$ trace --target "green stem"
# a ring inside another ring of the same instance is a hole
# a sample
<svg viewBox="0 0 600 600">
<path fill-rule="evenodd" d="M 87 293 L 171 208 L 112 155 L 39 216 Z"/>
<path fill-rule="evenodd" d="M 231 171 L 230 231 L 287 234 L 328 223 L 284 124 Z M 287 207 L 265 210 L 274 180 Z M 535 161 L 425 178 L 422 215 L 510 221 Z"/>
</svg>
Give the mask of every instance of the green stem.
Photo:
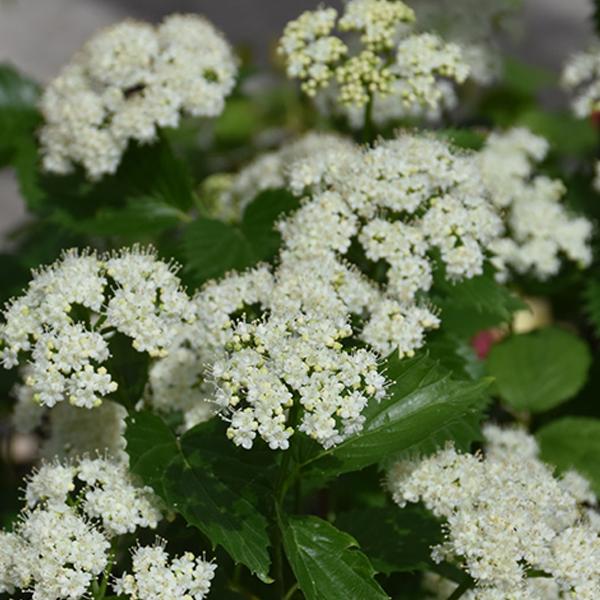
<svg viewBox="0 0 600 600">
<path fill-rule="evenodd" d="M 449 596 L 447 600 L 457 600 L 467 591 L 473 587 L 473 583 L 471 580 L 467 580 L 458 586 L 453 593 Z"/>
<path fill-rule="evenodd" d="M 104 600 L 106 593 L 112 569 L 115 563 L 115 553 L 113 549 L 109 555 L 108 563 L 103 573 L 102 580 L 99 586 L 96 580 L 93 585 L 93 596 L 94 600 Z"/>
<path fill-rule="evenodd" d="M 298 583 L 295 583 L 288 591 L 285 595 L 282 600 L 291 600 L 293 596 L 298 589 L 299 588 Z"/>
<path fill-rule="evenodd" d="M 365 106 L 363 130 L 362 135 L 364 143 L 368 144 L 372 142 L 374 138 L 374 128 L 372 116 L 373 110 L 373 95 L 370 93 L 368 102 Z"/>
<path fill-rule="evenodd" d="M 282 515 L 284 507 L 285 496 L 290 486 L 297 477 L 297 468 L 289 469 L 293 458 L 292 448 L 289 448 L 284 451 L 274 495 L 274 506 L 276 519 L 273 534 L 273 563 L 274 569 L 275 585 L 277 592 L 277 598 L 283 598 L 285 593 L 284 567 L 283 548 L 283 541 L 281 529 Z M 296 422 L 298 418 L 298 404 L 296 401 L 289 412 L 289 422 L 291 427 L 296 428 Z"/>
</svg>

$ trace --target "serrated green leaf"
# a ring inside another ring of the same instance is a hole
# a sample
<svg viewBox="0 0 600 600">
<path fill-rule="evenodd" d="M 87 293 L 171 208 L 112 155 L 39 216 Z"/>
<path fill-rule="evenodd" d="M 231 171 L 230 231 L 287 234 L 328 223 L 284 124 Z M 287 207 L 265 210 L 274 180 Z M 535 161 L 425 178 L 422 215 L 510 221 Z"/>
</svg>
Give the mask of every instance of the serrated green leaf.
<svg viewBox="0 0 600 600">
<path fill-rule="evenodd" d="M 242 230 L 252 247 L 259 260 L 265 260 L 273 256 L 279 248 L 281 241 L 279 233 L 273 227 L 278 220 L 298 207 L 298 199 L 286 190 L 266 190 L 258 195 L 248 206 L 244 212 L 241 225 Z"/>
<path fill-rule="evenodd" d="M 539 443 L 543 460 L 553 464 L 562 472 L 572 468 L 589 480 L 596 495 L 600 497 L 600 420 L 586 417 L 567 417 L 552 422 L 535 433 Z"/>
<path fill-rule="evenodd" d="M 186 228 L 183 237 L 183 251 L 186 258 L 184 270 L 193 275 L 195 281 L 199 284 L 213 278 L 217 278 L 229 271 L 234 269 L 241 270 L 246 268 L 258 261 L 250 244 L 238 228 L 218 220 L 201 217 L 197 219 Z"/>
<path fill-rule="evenodd" d="M 386 363 L 385 372 L 391 383 L 386 398 L 380 402 L 372 401 L 364 412 L 365 422 L 362 431 L 331 449 L 314 452 L 304 459 L 307 467 L 330 475 L 359 470 L 402 452 L 434 446 L 453 436 L 456 428 L 469 427 L 473 420 L 478 420 L 487 402 L 486 392 L 492 380 L 465 381 L 453 379 L 448 371 L 424 354 L 411 359 L 400 360 L 395 352 Z"/>
<path fill-rule="evenodd" d="M 153 487 L 156 493 L 174 510 L 182 515 L 186 521 L 206 535 L 214 545 L 221 545 L 235 561 L 243 564 L 265 581 L 270 581 L 268 574 L 270 562 L 269 553 L 268 521 L 257 508 L 266 504 L 268 489 L 267 482 L 273 466 L 273 453 L 257 450 L 249 453 L 236 447 L 226 437 L 223 424 L 216 420 L 197 426 L 176 440 L 160 417 L 151 415 L 137 414 L 128 420 L 126 436 L 132 471 Z"/>
<path fill-rule="evenodd" d="M 589 279 L 586 284 L 583 292 L 584 308 L 585 313 L 591 325 L 593 326 L 596 337 L 600 338 L 600 281 L 592 279 Z"/>
<path fill-rule="evenodd" d="M 127 442 L 127 452 L 129 456 L 131 471 L 139 476 L 146 484 L 151 486 L 160 497 L 164 498 L 164 491 L 162 485 L 164 474 L 169 464 L 179 452 L 177 439 L 161 418 L 149 412 L 138 412 L 132 414 L 127 420 L 127 425 L 125 437 Z"/>
<path fill-rule="evenodd" d="M 186 259 L 186 271 L 192 274 L 198 285 L 212 278 L 218 278 L 230 270 L 241 270 L 273 257 L 281 243 L 280 235 L 274 228 L 275 222 L 285 214 L 294 209 L 298 203 L 295 197 L 285 190 L 268 190 L 258 195 L 246 209 L 239 225 L 225 223 L 216 219 L 198 218 L 185 229 L 183 240 L 183 246 Z"/>
<path fill-rule="evenodd" d="M 190 219 L 187 215 L 175 207 L 151 197 L 130 198 L 123 208 L 109 208 L 101 207 L 93 217 L 85 219 L 75 218 L 66 211 L 56 211 L 52 216 L 53 221 L 76 233 L 95 236 L 114 236 L 138 238 L 145 234 L 157 234 Z"/>
<path fill-rule="evenodd" d="M 432 570 L 431 548 L 444 540 L 439 522 L 428 512 L 418 506 L 409 506 L 402 509 L 398 507 L 382 507 L 352 510 L 341 514 L 336 518 L 336 526 L 355 537 L 377 571 L 388 575 L 392 573 L 421 570 Z"/>
<path fill-rule="evenodd" d="M 280 517 L 280 524 L 283 536 L 283 542 L 286 555 L 302 592 L 307 600 L 337 600 L 341 599 L 382 600 L 390 598 L 374 579 L 375 571 L 366 556 L 359 551 L 357 541 L 349 535 L 337 529 L 328 522 L 313 516 Z"/>
<path fill-rule="evenodd" d="M 469 341 L 442 328 L 429 335 L 427 341 L 427 350 L 430 357 L 441 365 L 446 368 L 456 376 L 465 377 L 475 380 L 480 379 L 486 375 L 484 362 L 478 357 L 474 348 Z"/>
<path fill-rule="evenodd" d="M 536 413 L 550 409 L 575 396 L 585 383 L 591 359 L 587 345 L 579 337 L 559 328 L 548 328 L 528 334 L 512 336 L 498 344 L 494 345 L 487 359 L 487 370 L 494 377 L 499 396 L 510 406 L 518 410 L 526 410 Z"/>
<path fill-rule="evenodd" d="M 111 354 L 106 363 L 106 368 L 111 374 L 118 387 L 116 391 L 110 394 L 110 398 L 130 408 L 140 399 L 147 384 L 150 361 L 149 355 L 145 352 L 140 352 L 133 348 L 131 339 L 120 332 L 116 332 L 110 337 L 109 344 Z"/>
<path fill-rule="evenodd" d="M 507 287 L 499 284 L 495 281 L 492 272 L 487 272 L 482 275 L 455 283 L 452 283 L 440 277 L 436 282 L 434 291 L 436 304 L 441 308 L 442 327 L 446 331 L 465 338 L 471 337 L 479 331 L 508 322 L 512 319 L 513 312 L 526 309 L 527 305 L 510 291 Z"/>
<path fill-rule="evenodd" d="M 166 139 L 162 138 L 150 145 L 139 146 L 133 145 L 128 150 L 116 175 L 117 180 L 126 182 L 126 196 L 130 198 L 143 197 L 151 197 L 158 201 L 184 211 L 189 210 L 194 204 L 193 182 L 185 163 L 176 156 Z"/>
</svg>

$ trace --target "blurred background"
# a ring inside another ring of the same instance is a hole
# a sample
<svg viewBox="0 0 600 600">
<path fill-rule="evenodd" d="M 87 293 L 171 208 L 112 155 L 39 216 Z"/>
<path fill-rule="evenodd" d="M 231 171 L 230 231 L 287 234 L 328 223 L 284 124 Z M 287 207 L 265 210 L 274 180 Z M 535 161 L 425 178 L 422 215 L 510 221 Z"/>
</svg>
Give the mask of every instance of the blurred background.
<svg viewBox="0 0 600 600">
<path fill-rule="evenodd" d="M 96 30 L 125 17 L 159 20 L 163 15 L 178 11 L 203 13 L 221 29 L 234 44 L 248 46 L 251 50 L 255 60 L 266 65 L 276 39 L 287 21 L 295 17 L 303 10 L 316 7 L 320 2 L 305 0 L 0 0 L 0 62 L 10 62 L 28 75 L 42 82 L 51 78 L 70 57 Z M 591 5 L 590 0 L 524 0 L 524 17 L 515 38 L 504 40 L 505 49 L 528 63 L 558 71 L 565 58 L 572 52 L 585 46 L 591 37 L 590 15 Z M 23 208 L 18 196 L 16 184 L 11 174 L 0 170 L 0 251 L 6 243 L 5 233 L 24 218 Z M 333 0 L 326 3 L 335 5 L 341 2 Z"/>
</svg>

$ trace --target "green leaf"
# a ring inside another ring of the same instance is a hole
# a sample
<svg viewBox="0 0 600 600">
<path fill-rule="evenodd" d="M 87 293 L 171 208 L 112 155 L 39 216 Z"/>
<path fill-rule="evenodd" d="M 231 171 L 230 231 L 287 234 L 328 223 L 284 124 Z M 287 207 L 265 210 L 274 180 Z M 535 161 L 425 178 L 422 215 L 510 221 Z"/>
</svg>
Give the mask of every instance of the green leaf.
<svg viewBox="0 0 600 600">
<path fill-rule="evenodd" d="M 269 491 L 269 481 L 273 468 L 273 453 L 266 450 L 255 449 L 250 453 L 236 447 L 226 437 L 223 423 L 216 419 L 193 428 L 176 441 L 160 417 L 140 413 L 128 419 L 126 435 L 132 470 L 148 483 L 167 504 L 208 537 L 214 545 L 222 545 L 235 561 L 243 564 L 265 581 L 270 581 L 268 574 L 270 562 L 269 553 L 268 521 L 259 511 L 257 507 L 266 505 Z"/>
<path fill-rule="evenodd" d="M 595 30 L 597 34 L 600 34 L 600 0 L 593 0 L 593 7 L 594 5 L 592 17 Z"/>
<path fill-rule="evenodd" d="M 551 71 L 526 63 L 511 57 L 506 57 L 504 61 L 504 85 L 514 92 L 527 96 L 534 96 L 536 92 L 542 88 L 552 86 L 556 84 L 556 75 Z"/>
<path fill-rule="evenodd" d="M 513 312 L 527 308 L 526 304 L 517 297 L 506 287 L 497 283 L 490 271 L 485 274 L 453 284 L 444 278 L 438 278 L 435 285 L 434 293 L 441 296 L 434 301 L 441 309 L 442 326 L 444 330 L 466 338 L 471 337 L 479 331 L 508 322 L 512 319 Z"/>
<path fill-rule="evenodd" d="M 225 223 L 216 219 L 198 218 L 185 229 L 183 240 L 183 246 L 186 259 L 186 271 L 193 275 L 197 285 L 213 278 L 217 278 L 232 270 L 242 270 L 264 260 L 270 260 L 279 248 L 281 240 L 279 234 L 274 228 L 275 222 L 285 214 L 297 207 L 298 201 L 293 195 L 284 190 L 268 190 L 258 195 L 254 201 L 246 208 L 241 223 L 237 225 Z"/>
<path fill-rule="evenodd" d="M 336 525 L 356 538 L 377 571 L 388 575 L 395 572 L 401 572 L 432 569 L 431 547 L 443 542 L 443 536 L 439 522 L 428 512 L 418 506 L 409 506 L 403 509 L 396 507 L 382 507 L 352 510 L 341 514 L 336 518 Z"/>
<path fill-rule="evenodd" d="M 127 452 L 129 456 L 131 471 L 141 477 L 144 482 L 152 487 L 158 495 L 164 499 L 164 492 L 162 485 L 164 474 L 169 464 L 179 452 L 177 439 L 161 418 L 149 412 L 138 412 L 132 414 L 127 420 L 127 425 L 125 437 L 127 442 Z"/>
<path fill-rule="evenodd" d="M 600 281 L 592 279 L 589 279 L 585 285 L 583 293 L 584 310 L 589 322 L 593 326 L 596 337 L 600 338 Z"/>
<path fill-rule="evenodd" d="M 306 465 L 329 475 L 358 470 L 401 453 L 432 448 L 454 437 L 457 429 L 470 431 L 473 421 L 478 421 L 487 402 L 486 391 L 492 380 L 466 381 L 453 379 L 448 371 L 425 355 L 401 361 L 395 352 L 388 360 L 384 368 L 386 375 L 391 381 L 387 397 L 379 403 L 372 401 L 364 412 L 365 422 L 362 431 L 333 448 L 309 454 L 305 461 Z"/>
<path fill-rule="evenodd" d="M 131 236 L 135 238 L 145 234 L 157 234 L 166 229 L 172 228 L 189 219 L 187 215 L 175 207 L 152 197 L 136 197 L 128 200 L 124 208 L 113 208 L 101 207 L 93 217 L 85 219 L 75 218 L 66 211 L 55 211 L 52 217 L 53 221 L 76 233 L 95 236 L 117 236 L 126 237 Z"/>
<path fill-rule="evenodd" d="M 553 464 L 562 472 L 570 469 L 574 469 L 589 480 L 596 495 L 600 497 L 600 420 L 586 417 L 567 417 L 552 422 L 535 433 L 541 449 L 541 456 L 544 460 Z"/>
<path fill-rule="evenodd" d="M 150 358 L 147 352 L 139 352 L 133 347 L 131 339 L 122 333 L 117 332 L 109 339 L 109 344 L 111 355 L 106 364 L 106 368 L 111 374 L 113 379 L 118 385 L 118 389 L 109 396 L 113 399 L 130 409 L 143 395 L 144 390 L 147 384 Z"/>
<path fill-rule="evenodd" d="M 123 160 L 116 175 L 117 180 L 125 181 L 128 198 L 147 196 L 151 197 L 158 201 L 176 208 L 182 211 L 186 211 L 192 207 L 194 202 L 193 182 L 184 161 L 178 158 L 165 138 L 160 138 L 157 142 L 150 145 L 131 145 Z"/>
<path fill-rule="evenodd" d="M 229 271 L 234 269 L 241 270 L 246 268 L 258 261 L 250 244 L 238 228 L 218 220 L 201 217 L 197 219 L 185 229 L 183 239 L 183 250 L 186 258 L 185 265 L 185 271 L 193 276 L 195 281 L 199 284 L 213 278 L 217 278 Z"/>
<path fill-rule="evenodd" d="M 436 135 L 438 135 L 444 139 L 448 140 L 453 144 L 461 148 L 476 150 L 480 150 L 483 146 L 485 142 L 485 134 L 482 132 L 472 128 L 450 128 L 436 131 Z"/>
<path fill-rule="evenodd" d="M 475 350 L 470 341 L 450 332 L 446 331 L 442 328 L 429 335 L 427 341 L 427 350 L 431 358 L 437 361 L 451 372 L 458 376 L 469 378 L 475 380 L 482 378 L 486 375 L 484 362 L 478 357 Z"/>
<path fill-rule="evenodd" d="M 586 120 L 578 119 L 567 111 L 552 113 L 536 109 L 532 109 L 517 115 L 516 124 L 526 127 L 534 133 L 546 138 L 552 147 L 558 150 L 563 154 L 574 155 L 586 154 L 594 151 L 597 145 L 597 133 L 593 126 Z"/>
<path fill-rule="evenodd" d="M 25 137 L 31 137 L 33 131 L 39 120 L 39 114 L 36 107 L 39 94 L 39 88 L 36 83 L 22 75 L 10 65 L 2 64 L 0 68 L 0 132 L 0 153 L 6 155 L 2 158 L 7 158 L 18 144 Z"/>
<path fill-rule="evenodd" d="M 254 99 L 246 98 L 230 98 L 226 104 L 223 112 L 214 123 L 214 128 L 215 136 L 218 141 L 227 145 L 240 145 L 247 144 L 250 140 L 259 130 L 261 126 L 261 116 L 257 104 Z"/>
<path fill-rule="evenodd" d="M 336 600 L 343 599 L 382 600 L 390 598 L 374 579 L 375 572 L 367 557 L 359 551 L 357 541 L 349 535 L 340 531 L 328 522 L 313 516 L 293 516 L 280 519 L 285 552 L 300 588 L 307 600 Z"/>
<path fill-rule="evenodd" d="M 575 396 L 585 383 L 591 359 L 587 345 L 577 336 L 559 328 L 548 328 L 533 333 L 512 336 L 498 344 L 494 345 L 487 359 L 487 370 L 495 379 L 499 394 L 505 403 L 518 410 L 525 410 L 537 413 L 550 409 Z"/>
<path fill-rule="evenodd" d="M 277 251 L 281 242 L 280 234 L 274 228 L 276 222 L 281 218 L 299 207 L 298 199 L 286 190 L 266 190 L 258 195 L 245 209 L 241 225 L 242 230 L 252 247 L 259 260 L 265 260 L 273 256 Z"/>
</svg>

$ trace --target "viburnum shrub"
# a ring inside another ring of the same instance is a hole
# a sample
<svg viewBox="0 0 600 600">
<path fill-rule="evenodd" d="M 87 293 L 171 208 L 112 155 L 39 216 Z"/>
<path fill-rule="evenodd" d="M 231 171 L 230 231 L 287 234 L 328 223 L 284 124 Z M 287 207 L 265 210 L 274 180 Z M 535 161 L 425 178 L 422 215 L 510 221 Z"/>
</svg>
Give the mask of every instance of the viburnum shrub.
<svg viewBox="0 0 600 600">
<path fill-rule="evenodd" d="M 269 78 L 238 57 L 222 33 L 200 15 L 172 15 L 155 25 L 128 20 L 98 32 L 43 89 L 8 65 L 0 68 L 0 162 L 13 168 L 29 215 L 0 254 L 1 294 L 0 347 L 3 441 L 0 548 L 0 595 L 6 599 L 219 600 L 598 600 L 600 596 L 600 384 L 596 371 L 600 336 L 600 267 L 595 224 L 600 215 L 597 115 L 600 111 L 600 51 L 596 46 L 566 59 L 561 81 L 574 111 L 544 109 L 539 92 L 560 87 L 557 75 L 501 55 L 499 37 L 508 35 L 521 7 L 512 0 L 347 0 L 340 11 L 322 4 L 288 23 L 280 37 Z"/>
</svg>

